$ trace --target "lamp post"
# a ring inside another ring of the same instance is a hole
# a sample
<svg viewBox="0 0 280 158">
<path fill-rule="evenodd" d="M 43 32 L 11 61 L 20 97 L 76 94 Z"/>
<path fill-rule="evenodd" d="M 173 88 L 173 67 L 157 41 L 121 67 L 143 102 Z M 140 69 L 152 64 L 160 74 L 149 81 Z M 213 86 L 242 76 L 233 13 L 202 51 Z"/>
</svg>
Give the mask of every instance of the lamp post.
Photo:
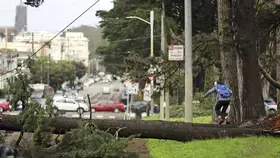
<svg viewBox="0 0 280 158">
<path fill-rule="evenodd" d="M 150 56 L 153 57 L 154 55 L 154 11 L 150 11 L 150 22 L 142 18 L 135 16 L 130 16 L 125 18 L 130 19 L 137 19 L 142 21 L 150 25 Z M 153 115 L 154 111 L 154 106 L 153 99 L 151 96 L 151 115 Z M 151 80 L 151 95 L 153 94 L 154 88 L 153 81 L 153 77 Z"/>
</svg>

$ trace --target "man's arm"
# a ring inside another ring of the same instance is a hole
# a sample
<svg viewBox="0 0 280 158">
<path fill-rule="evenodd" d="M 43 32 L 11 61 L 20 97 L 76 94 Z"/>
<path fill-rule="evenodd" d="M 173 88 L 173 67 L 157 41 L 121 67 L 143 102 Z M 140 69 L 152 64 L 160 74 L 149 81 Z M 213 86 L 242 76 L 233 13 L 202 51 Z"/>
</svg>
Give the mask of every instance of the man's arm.
<svg viewBox="0 0 280 158">
<path fill-rule="evenodd" d="M 212 88 L 205 93 L 203 97 L 207 97 L 209 94 L 216 93 L 216 88 L 214 87 Z"/>
</svg>

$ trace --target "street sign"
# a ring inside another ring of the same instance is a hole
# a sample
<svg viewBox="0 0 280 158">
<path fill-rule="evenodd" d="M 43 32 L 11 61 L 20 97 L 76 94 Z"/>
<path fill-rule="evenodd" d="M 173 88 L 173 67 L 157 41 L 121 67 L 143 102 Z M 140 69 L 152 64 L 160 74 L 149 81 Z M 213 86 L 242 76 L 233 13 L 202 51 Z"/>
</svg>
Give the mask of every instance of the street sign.
<svg viewBox="0 0 280 158">
<path fill-rule="evenodd" d="M 169 52 L 168 50 L 168 59 L 172 61 L 180 61 L 184 60 L 184 46 L 182 45 L 170 45 L 168 48 Z"/>
<path fill-rule="evenodd" d="M 128 94 L 137 95 L 138 93 L 139 88 L 139 84 L 137 83 L 130 83 L 132 84 L 128 85 L 127 89 L 128 87 L 127 91 L 128 89 Z"/>
</svg>

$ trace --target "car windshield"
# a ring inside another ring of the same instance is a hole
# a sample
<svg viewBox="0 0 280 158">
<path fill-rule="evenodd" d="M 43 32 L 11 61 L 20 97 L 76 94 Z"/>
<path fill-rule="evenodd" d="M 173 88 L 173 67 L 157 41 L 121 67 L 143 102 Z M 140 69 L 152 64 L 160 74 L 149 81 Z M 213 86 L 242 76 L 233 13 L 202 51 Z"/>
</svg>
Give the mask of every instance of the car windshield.
<svg viewBox="0 0 280 158">
<path fill-rule="evenodd" d="M 142 105 L 142 102 L 134 102 L 133 105 L 138 106 Z"/>
<path fill-rule="evenodd" d="M 78 99 L 80 100 L 75 100 L 76 102 L 81 103 L 86 103 L 86 101 L 84 100 L 82 100 Z"/>
<path fill-rule="evenodd" d="M 269 105 L 276 105 L 276 102 L 272 100 L 265 100 L 263 101 Z"/>
</svg>

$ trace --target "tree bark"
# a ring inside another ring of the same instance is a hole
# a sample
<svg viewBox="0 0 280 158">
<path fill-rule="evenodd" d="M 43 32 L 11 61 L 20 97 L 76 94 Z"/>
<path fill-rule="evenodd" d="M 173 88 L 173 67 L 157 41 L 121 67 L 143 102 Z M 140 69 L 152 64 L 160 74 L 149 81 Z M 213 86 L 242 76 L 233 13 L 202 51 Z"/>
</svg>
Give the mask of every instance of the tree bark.
<svg viewBox="0 0 280 158">
<path fill-rule="evenodd" d="M 275 30 L 277 31 L 276 38 L 276 50 L 277 58 L 279 58 L 280 54 L 280 29 Z M 276 80 L 279 81 L 280 81 L 280 64 L 275 64 L 277 65 L 276 68 Z M 278 106 L 280 102 L 280 91 L 278 88 L 277 90 L 277 102 Z M 277 4 L 279 4 L 278 2 Z"/>
<path fill-rule="evenodd" d="M 232 122 L 241 122 L 241 116 L 239 98 L 238 87 L 237 66 L 237 57 L 236 52 L 232 49 L 233 43 L 233 35 L 231 31 L 231 26 L 232 22 L 231 17 L 232 16 L 231 11 L 231 1 L 227 0 L 219 0 L 217 1 L 218 9 L 218 17 L 219 37 L 220 49 L 221 63 L 223 78 L 224 82 L 228 85 L 233 92 L 233 98 L 231 102 L 230 119 L 231 117 Z"/>
<path fill-rule="evenodd" d="M 262 95 L 261 88 L 260 74 L 258 68 L 258 59 L 256 47 L 256 35 L 255 12 L 255 0 L 236 0 L 236 11 L 235 20 L 237 28 L 236 37 L 236 42 L 239 59 L 240 59 L 239 72 L 242 77 L 242 79 L 239 86 L 241 87 L 240 98 L 240 102 L 243 107 L 242 109 L 243 111 L 242 117 L 246 120 L 256 119 L 265 116 L 265 109 L 263 103 L 263 99 Z"/>
<path fill-rule="evenodd" d="M 275 133 L 266 132 L 261 129 L 263 128 L 250 128 L 240 127 L 236 125 L 227 125 L 227 126 L 211 124 L 195 124 L 180 122 L 153 121 L 130 120 L 86 120 L 92 123 L 99 129 L 103 131 L 107 131 L 112 134 L 114 134 L 118 131 L 118 135 L 121 137 L 128 137 L 132 135 L 136 135 L 140 138 L 145 138 L 164 139 L 180 141 L 187 141 L 196 139 L 198 140 L 215 138 L 236 137 L 244 137 L 254 135 L 270 135 Z M 81 119 L 57 117 L 59 118 L 53 118 L 50 125 L 53 129 L 53 134 L 63 134 L 73 129 L 78 128 L 78 125 Z M 18 116 L 6 115 L 1 115 L 0 124 L 0 130 L 15 131 L 21 131 L 22 125 L 17 122 Z"/>
<path fill-rule="evenodd" d="M 269 94 L 270 88 L 270 84 L 264 77 L 262 80 L 262 90 L 263 98 L 266 99 L 270 98 Z"/>
</svg>

